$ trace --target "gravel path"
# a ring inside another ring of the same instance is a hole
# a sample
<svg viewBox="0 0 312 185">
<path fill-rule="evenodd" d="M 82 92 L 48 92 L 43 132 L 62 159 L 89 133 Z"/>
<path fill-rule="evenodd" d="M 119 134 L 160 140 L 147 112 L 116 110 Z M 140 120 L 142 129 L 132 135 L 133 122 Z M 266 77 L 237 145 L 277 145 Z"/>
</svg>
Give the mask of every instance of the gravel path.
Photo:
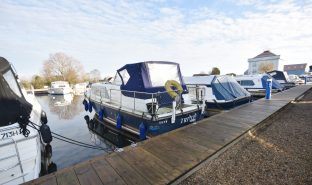
<svg viewBox="0 0 312 185">
<path fill-rule="evenodd" d="M 312 89 L 298 102 L 293 103 L 272 119 L 265 122 L 268 126 L 260 130 L 254 135 L 250 135 L 240 141 L 217 158 L 209 162 L 203 167 L 181 183 L 182 185 L 189 184 L 266 184 L 312 184 Z"/>
</svg>

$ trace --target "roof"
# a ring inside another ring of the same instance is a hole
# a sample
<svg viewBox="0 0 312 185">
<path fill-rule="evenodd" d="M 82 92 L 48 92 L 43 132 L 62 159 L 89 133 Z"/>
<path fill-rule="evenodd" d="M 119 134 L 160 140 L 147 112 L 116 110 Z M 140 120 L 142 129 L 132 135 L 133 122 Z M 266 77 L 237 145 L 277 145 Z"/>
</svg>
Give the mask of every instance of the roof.
<svg viewBox="0 0 312 185">
<path fill-rule="evenodd" d="M 253 58 L 260 58 L 274 56 L 279 56 L 273 53 L 268 50 L 267 50 L 265 51 L 264 52 L 260 54 Z"/>
<path fill-rule="evenodd" d="M 307 63 L 303 63 L 301 64 L 296 64 L 284 65 L 284 71 L 295 70 L 305 70 Z"/>
</svg>

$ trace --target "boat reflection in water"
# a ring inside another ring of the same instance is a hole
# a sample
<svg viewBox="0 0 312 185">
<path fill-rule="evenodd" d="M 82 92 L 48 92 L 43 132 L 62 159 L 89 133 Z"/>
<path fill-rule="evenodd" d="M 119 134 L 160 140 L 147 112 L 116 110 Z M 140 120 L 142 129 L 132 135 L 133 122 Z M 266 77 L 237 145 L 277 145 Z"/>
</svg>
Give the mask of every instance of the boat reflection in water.
<svg viewBox="0 0 312 185">
<path fill-rule="evenodd" d="M 138 136 L 129 133 L 122 130 L 118 130 L 117 128 L 113 127 L 109 124 L 99 120 L 97 116 L 95 114 L 92 120 L 87 114 L 84 118 L 85 118 L 86 122 L 91 133 L 95 134 L 94 137 L 94 144 L 99 145 L 97 144 L 102 144 L 97 142 L 101 142 L 107 145 L 115 145 L 111 147 L 115 149 L 120 148 L 134 144 L 139 141 L 139 140 Z"/>
<path fill-rule="evenodd" d="M 82 106 L 77 105 L 81 103 L 81 99 L 79 97 L 75 96 L 72 94 L 66 94 L 64 95 L 49 95 L 49 108 L 51 112 L 52 113 L 58 115 L 59 119 L 63 119 L 67 120 L 71 119 L 83 111 L 83 110 Z"/>
</svg>

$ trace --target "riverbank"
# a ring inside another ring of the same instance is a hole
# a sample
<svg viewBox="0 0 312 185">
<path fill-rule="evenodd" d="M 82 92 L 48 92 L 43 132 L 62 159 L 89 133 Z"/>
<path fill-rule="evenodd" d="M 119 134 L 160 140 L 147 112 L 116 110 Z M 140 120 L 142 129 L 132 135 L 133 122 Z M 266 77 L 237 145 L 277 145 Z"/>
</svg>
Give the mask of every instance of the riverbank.
<svg viewBox="0 0 312 185">
<path fill-rule="evenodd" d="M 199 170 L 183 181 L 181 185 L 198 184 L 287 184 L 312 184 L 312 106 L 312 89 L 301 100 L 292 103 L 285 109 L 278 114 L 273 118 L 264 122 L 265 127 L 257 131 L 257 133 L 251 134 L 237 143 L 217 158 L 210 161 Z"/>
</svg>

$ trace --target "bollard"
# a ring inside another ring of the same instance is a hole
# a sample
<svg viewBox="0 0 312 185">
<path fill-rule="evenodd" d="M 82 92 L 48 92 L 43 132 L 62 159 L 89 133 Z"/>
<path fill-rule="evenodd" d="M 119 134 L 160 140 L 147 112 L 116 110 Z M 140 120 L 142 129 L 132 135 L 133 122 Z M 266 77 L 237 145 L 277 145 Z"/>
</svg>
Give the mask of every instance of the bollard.
<svg viewBox="0 0 312 185">
<path fill-rule="evenodd" d="M 122 127 L 122 118 L 120 114 L 121 113 L 118 113 L 116 121 L 116 127 L 117 129 L 121 129 Z"/>
<path fill-rule="evenodd" d="M 146 132 L 144 123 L 142 122 L 139 126 L 140 136 L 140 140 L 145 140 L 146 138 Z"/>
<path fill-rule="evenodd" d="M 266 86 L 266 94 L 265 98 L 269 100 L 270 98 L 271 100 L 271 96 L 272 84 L 272 79 L 267 79 Z"/>
</svg>

